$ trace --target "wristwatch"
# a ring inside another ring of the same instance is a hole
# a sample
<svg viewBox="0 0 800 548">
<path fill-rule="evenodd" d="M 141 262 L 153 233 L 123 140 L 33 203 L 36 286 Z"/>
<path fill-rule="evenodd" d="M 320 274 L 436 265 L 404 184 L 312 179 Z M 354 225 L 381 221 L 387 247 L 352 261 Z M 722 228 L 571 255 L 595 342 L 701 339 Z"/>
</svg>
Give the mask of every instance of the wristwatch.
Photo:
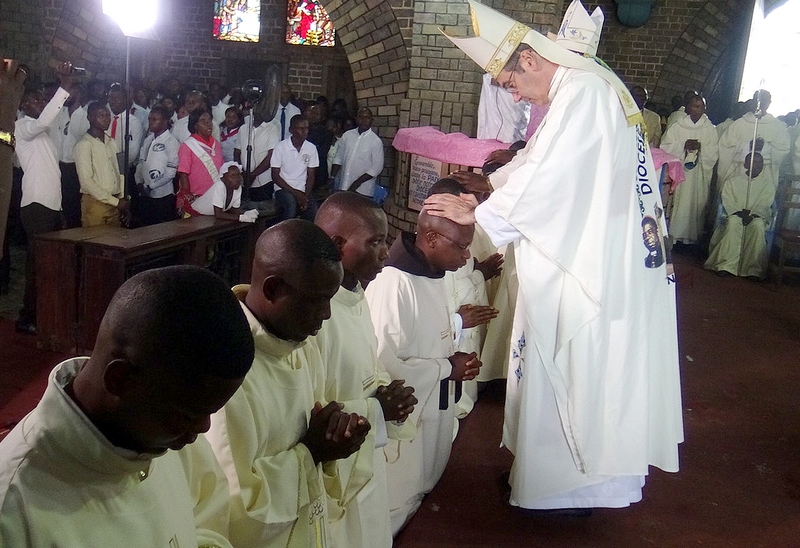
<svg viewBox="0 0 800 548">
<path fill-rule="evenodd" d="M 6 131 L 0 130 L 0 143 L 9 146 L 13 150 L 14 150 L 16 143 L 15 137 L 13 132 Z"/>
</svg>

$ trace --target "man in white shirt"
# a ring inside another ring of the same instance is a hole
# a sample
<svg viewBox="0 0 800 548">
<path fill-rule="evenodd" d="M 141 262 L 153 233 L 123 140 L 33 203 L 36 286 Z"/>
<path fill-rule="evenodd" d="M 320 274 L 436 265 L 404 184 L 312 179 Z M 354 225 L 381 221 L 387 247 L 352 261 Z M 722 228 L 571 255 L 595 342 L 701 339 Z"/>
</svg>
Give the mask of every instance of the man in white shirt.
<svg viewBox="0 0 800 548">
<path fill-rule="evenodd" d="M 299 108 L 290 102 L 293 96 L 290 86 L 285 84 L 281 87 L 280 102 L 275 117 L 270 121 L 277 124 L 281 131 L 281 140 L 286 140 L 289 136 L 289 130 L 291 121 L 294 116 L 302 114 Z"/>
<path fill-rule="evenodd" d="M 217 83 L 211 83 L 208 89 L 208 98 L 210 106 L 212 110 L 212 117 L 215 126 L 219 127 L 225 120 L 225 115 L 226 111 L 231 105 L 226 103 L 221 99 L 222 95 L 222 86 Z"/>
<path fill-rule="evenodd" d="M 291 137 L 282 141 L 275 146 L 271 160 L 272 179 L 279 188 L 275 195 L 280 220 L 290 219 L 298 216 L 312 222 L 317 212 L 317 206 L 312 196 L 313 186 L 315 178 L 315 171 L 319 164 L 319 160 L 316 147 L 306 140 L 309 127 L 308 120 L 301 115 L 297 115 L 291 119 L 290 129 Z"/>
<path fill-rule="evenodd" d="M 70 94 L 72 85 L 71 64 L 65 63 L 57 67 L 61 84 L 50 101 L 46 103 L 43 94 L 38 91 L 29 91 L 23 97 L 20 105 L 24 117 L 16 121 L 15 128 L 17 157 L 23 170 L 21 207 L 20 215 L 28 242 L 26 264 L 26 282 L 22 308 L 15 327 L 19 332 L 36 333 L 36 280 L 35 235 L 61 229 L 63 221 L 62 213 L 61 177 L 56 147 L 48 132 L 54 125 L 58 116 Z"/>
<path fill-rule="evenodd" d="M 178 266 L 143 271 L 123 284 L 112 299 L 101 324 L 91 357 L 65 360 L 51 372 L 44 396 L 37 406 L 0 444 L 0 546 L 19 548 L 67 546 L 231 547 L 227 540 L 229 508 L 227 484 L 202 433 L 209 429 L 210 415 L 218 410 L 240 386 L 253 361 L 254 345 L 243 312 L 224 281 L 206 269 L 194 266 Z"/>
<path fill-rule="evenodd" d="M 280 128 L 273 122 L 266 122 L 263 110 L 265 99 L 252 109 L 252 113 L 245 117 L 244 124 L 238 129 L 238 143 L 234 151 L 234 160 L 244 167 L 245 172 L 249 171 L 248 179 L 250 184 L 249 193 L 249 200 L 259 202 L 271 199 L 273 192 L 272 175 L 270 164 L 273 150 L 280 141 Z M 249 164 L 248 161 L 248 149 L 250 153 Z"/>
<path fill-rule="evenodd" d="M 361 108 L 357 116 L 357 127 L 344 133 L 341 139 L 330 176 L 331 180 L 335 179 L 341 170 L 339 190 L 355 191 L 372 199 L 377 179 L 383 169 L 384 163 L 383 141 L 371 130 L 372 118 L 372 112 L 367 108 Z"/>
<path fill-rule="evenodd" d="M 136 213 L 138 217 L 139 225 L 146 226 L 176 219 L 174 181 L 178 164 L 178 150 L 180 145 L 177 140 L 168 130 L 169 114 L 166 108 L 158 104 L 149 111 L 149 133 L 141 148 L 135 178 L 138 194 Z"/>
<path fill-rule="evenodd" d="M 134 90 L 133 103 L 130 109 L 130 113 L 138 119 L 143 128 L 147 128 L 149 124 L 149 116 L 150 110 L 148 92 L 144 87 L 140 86 Z"/>
<path fill-rule="evenodd" d="M 118 85 L 113 85 L 108 93 L 107 106 L 111 114 L 111 121 L 108 129 L 106 133 L 115 143 L 120 154 L 124 154 L 124 150 L 126 131 L 126 117 L 130 120 L 130 126 L 129 131 L 130 139 L 128 163 L 128 168 L 135 166 L 138 159 L 144 132 L 142 124 L 136 116 L 130 115 L 126 116 L 126 109 L 128 105 L 126 101 L 125 89 Z"/>
</svg>

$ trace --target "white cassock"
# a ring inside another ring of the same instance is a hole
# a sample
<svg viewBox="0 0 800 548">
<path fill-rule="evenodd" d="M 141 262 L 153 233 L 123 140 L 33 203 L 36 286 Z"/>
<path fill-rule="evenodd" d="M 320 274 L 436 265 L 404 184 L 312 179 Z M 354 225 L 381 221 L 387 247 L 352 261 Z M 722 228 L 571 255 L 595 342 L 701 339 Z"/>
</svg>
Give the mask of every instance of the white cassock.
<svg viewBox="0 0 800 548">
<path fill-rule="evenodd" d="M 651 249 L 644 244 L 642 222 L 652 217 L 664 235 L 662 211 L 655 172 L 641 125 L 629 127 L 614 90 L 597 75 L 559 66 L 549 89 L 550 109 L 536 134 L 504 175 L 507 181 L 476 209 L 476 218 L 498 246 L 513 241 L 520 287 L 513 330 L 503 442 L 516 455 L 510 476 L 512 504 L 534 509 L 625 506 L 640 499 L 643 481 L 651 464 L 667 471 L 678 471 L 678 444 L 683 440 L 675 312 L 674 277 L 667 270 L 657 237 Z"/>
<path fill-rule="evenodd" d="M 233 546 L 255 548 L 285 547 L 298 548 L 327 546 L 328 542 L 325 493 L 321 465 L 316 465 L 308 448 L 299 441 L 306 433 L 314 403 L 323 400 L 314 392 L 322 383 L 322 366 L 318 348 L 312 340 L 297 343 L 280 339 L 268 332 L 249 310 L 241 304 L 250 325 L 256 348 L 254 362 L 241 387 L 219 412 L 213 415 L 207 437 L 228 479 L 231 497 L 230 540 Z M 245 298 L 249 286 L 235 286 L 234 291 L 241 300 Z"/>
<path fill-rule="evenodd" d="M 180 451 L 168 451 L 161 455 L 145 455 L 113 446 L 90 421 L 66 392 L 65 388 L 89 359 L 75 358 L 61 363 L 51 372 L 45 394 L 35 409 L 24 418 L 0 444 L 0 546 L 13 548 L 38 547 L 129 546 L 142 547 L 169 546 L 194 547 L 204 545 L 226 547 L 227 489 L 213 460 L 203 460 L 208 450 L 202 435 L 197 441 L 198 447 L 188 446 Z M 202 494 L 202 521 L 220 526 L 216 529 L 197 528 L 194 515 L 194 500 Z M 214 517 L 206 511 L 213 508 Z M 190 461 L 196 465 L 184 467 Z"/>
<path fill-rule="evenodd" d="M 689 244 L 697 243 L 703 231 L 705 216 L 705 211 L 709 201 L 709 191 L 714 166 L 719 158 L 718 137 L 715 127 L 705 114 L 695 124 L 689 116 L 682 117 L 666 131 L 661 142 L 661 148 L 680 159 L 684 165 L 685 181 L 678 185 L 674 192 L 669 227 L 669 233 L 673 240 Z M 686 141 L 692 139 L 700 141 L 700 150 L 688 152 L 684 149 Z"/>
<path fill-rule="evenodd" d="M 717 271 L 726 271 L 739 276 L 755 276 L 761 278 L 765 277 L 767 260 L 766 231 L 771 223 L 772 214 L 771 209 L 778 186 L 780 166 L 789 151 L 790 145 L 789 134 L 785 125 L 770 114 L 766 114 L 758 120 L 756 137 L 765 140 L 760 152 L 763 159 L 763 170 L 751 185 L 749 195 L 747 191 L 747 178 L 744 166 L 756 129 L 756 116 L 750 111 L 729 126 L 719 141 L 720 156 L 718 170 L 721 204 L 716 227 L 710 243 L 710 255 L 704 267 Z M 745 228 L 739 217 L 730 217 L 734 212 L 748 209 L 759 216 Z"/>
<path fill-rule="evenodd" d="M 771 207 L 775 198 L 776 188 L 773 180 L 762 174 L 750 181 L 748 194 L 748 178 L 743 166 L 736 175 L 727 178 L 721 189 L 721 206 L 723 218 L 715 230 L 710 243 L 710 254 L 705 264 L 706 268 L 716 271 L 724 271 L 740 276 L 754 276 L 762 278 L 766 275 L 767 259 L 766 231 L 771 219 Z M 747 208 L 755 216 L 746 227 L 741 217 L 734 214 Z"/>
<path fill-rule="evenodd" d="M 386 266 L 376 279 L 367 286 L 366 295 L 378 342 L 378 356 L 392 379 L 404 379 L 406 384 L 414 387 L 419 402 L 408 419 L 417 429 L 417 436 L 411 441 L 390 441 L 384 449 L 386 459 L 392 527 L 395 535 L 419 507 L 425 494 L 431 491 L 441 476 L 448 461 L 453 439 L 454 411 L 454 382 L 442 382 L 450 376 L 452 368 L 448 358 L 454 353 L 453 331 L 444 278 L 409 273 L 393 266 Z M 414 235 L 405 233 L 393 243 L 387 265 L 391 263 L 397 247 L 405 247 L 403 242 L 413 247 Z"/>
<path fill-rule="evenodd" d="M 449 309 L 457 312 L 451 322 L 456 326 L 455 347 L 456 351 L 467 353 L 475 352 L 478 358 L 481 359 L 481 350 L 486 331 L 486 324 L 465 329 L 462 325 L 462 320 L 457 311 L 463 305 L 489 305 L 486 287 L 486 283 L 481 272 L 474 268 L 474 261 L 471 256 L 465 265 L 454 272 L 446 272 L 445 277 L 447 294 L 450 299 Z M 465 418 L 473 408 L 478 398 L 478 379 L 462 382 L 462 394 L 456 405 L 456 419 Z M 455 429 L 455 435 L 458 430 L 458 424 L 456 420 Z"/>
<path fill-rule="evenodd" d="M 347 412 L 354 412 L 367 417 L 373 428 L 358 452 L 335 463 L 338 468 L 337 478 L 344 481 L 333 481 L 330 475 L 325 476 L 332 546 L 339 548 L 391 548 L 392 534 L 389 515 L 389 500 L 384 453 L 381 448 L 386 445 L 387 439 L 412 439 L 416 431 L 408 420 L 400 426 L 384 420 L 380 403 L 374 397 L 377 387 L 387 385 L 392 381 L 377 357 L 377 341 L 363 289 L 359 284 L 354 292 L 341 287 L 331 301 L 331 315 L 315 338 L 320 350 L 325 370 L 325 400 L 343 403 Z"/>
</svg>

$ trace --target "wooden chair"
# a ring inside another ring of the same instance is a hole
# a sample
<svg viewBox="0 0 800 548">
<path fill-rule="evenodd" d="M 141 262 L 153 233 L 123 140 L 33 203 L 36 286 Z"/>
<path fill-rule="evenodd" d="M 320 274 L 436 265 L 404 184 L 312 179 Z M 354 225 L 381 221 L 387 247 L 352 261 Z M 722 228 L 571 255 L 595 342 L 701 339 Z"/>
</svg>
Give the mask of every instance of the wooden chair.
<svg viewBox="0 0 800 548">
<path fill-rule="evenodd" d="M 800 176 L 793 176 L 789 182 L 789 186 L 780 193 L 775 228 L 775 234 L 772 252 L 770 256 L 769 271 L 776 283 L 781 284 L 784 272 L 800 274 L 800 266 L 786 266 L 786 256 L 800 257 L 800 220 L 796 221 L 798 226 L 794 229 L 785 228 L 786 217 L 791 211 L 795 212 L 794 216 L 800 217 L 800 188 L 793 187 L 796 183 L 800 183 Z"/>
</svg>

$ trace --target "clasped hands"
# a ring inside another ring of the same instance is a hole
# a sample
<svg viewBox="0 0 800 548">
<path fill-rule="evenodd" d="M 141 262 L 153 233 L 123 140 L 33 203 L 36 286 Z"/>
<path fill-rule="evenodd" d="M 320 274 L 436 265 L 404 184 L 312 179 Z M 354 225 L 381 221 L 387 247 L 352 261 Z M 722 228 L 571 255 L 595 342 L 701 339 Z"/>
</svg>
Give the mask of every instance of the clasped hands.
<svg viewBox="0 0 800 548">
<path fill-rule="evenodd" d="M 325 462 L 345 458 L 357 451 L 366 438 L 371 426 L 366 418 L 355 413 L 343 412 L 343 404 L 336 402 L 331 402 L 323 407 L 321 403 L 317 402 L 312 410 L 307 431 L 300 442 L 307 447 L 315 463 Z"/>
</svg>

